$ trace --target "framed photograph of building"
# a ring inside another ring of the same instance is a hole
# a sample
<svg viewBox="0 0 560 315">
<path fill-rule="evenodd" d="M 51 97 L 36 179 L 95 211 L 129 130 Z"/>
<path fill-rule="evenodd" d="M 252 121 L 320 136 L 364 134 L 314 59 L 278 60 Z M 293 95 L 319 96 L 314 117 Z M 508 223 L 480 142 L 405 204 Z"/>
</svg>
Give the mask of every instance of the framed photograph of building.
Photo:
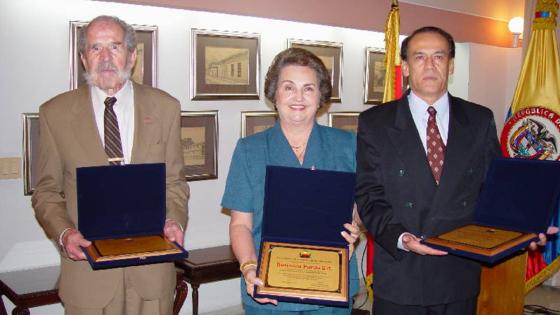
<svg viewBox="0 0 560 315">
<path fill-rule="evenodd" d="M 22 113 L 23 133 L 23 173 L 24 195 L 32 195 L 36 185 L 37 181 L 38 154 L 39 134 L 39 113 Z"/>
<path fill-rule="evenodd" d="M 342 88 L 342 82 L 343 44 L 338 42 L 316 41 L 296 39 L 288 39 L 288 47 L 299 47 L 311 51 L 321 59 L 330 73 L 331 77 L 332 91 L 331 102 L 341 102 Z"/>
<path fill-rule="evenodd" d="M 381 104 L 383 100 L 385 83 L 385 54 L 384 49 L 368 47 L 366 50 L 366 62 L 364 84 L 364 104 Z"/>
<path fill-rule="evenodd" d="M 263 131 L 273 126 L 277 119 L 277 112 L 273 111 L 246 111 L 241 113 L 241 138 L 249 136 L 258 132 Z"/>
<path fill-rule="evenodd" d="M 198 112 L 188 111 L 181 111 L 181 142 L 183 150 L 184 162 L 184 168 L 186 179 L 189 181 L 217 178 L 218 174 L 217 166 L 218 130 L 218 111 L 202 111 Z"/>
<path fill-rule="evenodd" d="M 358 124 L 358 117 L 361 112 L 328 112 L 328 126 L 352 132 L 357 134 Z"/>
<path fill-rule="evenodd" d="M 198 29 L 192 29 L 191 72 L 190 88 L 191 92 L 191 100 L 240 99 L 259 99 L 260 57 L 260 35 L 253 33 L 210 31 Z"/>
<path fill-rule="evenodd" d="M 131 77 L 135 82 L 155 87 L 157 87 L 157 38 L 158 30 L 157 26 L 132 25 L 136 32 L 137 40 L 137 60 L 132 70 Z M 70 89 L 74 89 L 86 83 L 84 76 L 84 69 L 79 52 L 79 43 L 81 35 L 81 31 L 89 22 L 70 21 L 70 45 L 69 49 L 70 55 Z"/>
</svg>

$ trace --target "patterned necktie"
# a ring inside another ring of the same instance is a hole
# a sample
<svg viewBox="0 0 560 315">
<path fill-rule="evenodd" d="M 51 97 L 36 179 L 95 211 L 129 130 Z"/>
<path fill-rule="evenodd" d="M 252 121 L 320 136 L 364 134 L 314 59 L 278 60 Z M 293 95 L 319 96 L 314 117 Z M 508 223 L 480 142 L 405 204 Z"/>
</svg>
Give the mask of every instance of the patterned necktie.
<svg viewBox="0 0 560 315">
<path fill-rule="evenodd" d="M 427 158 L 437 185 L 439 185 L 440 180 L 442 172 L 445 155 L 445 145 L 441 137 L 436 121 L 436 111 L 433 106 L 429 106 L 428 109 L 429 117 L 427 127 L 426 141 L 427 145 Z"/>
<path fill-rule="evenodd" d="M 115 97 L 107 97 L 104 102 L 105 106 L 104 115 L 104 131 L 105 151 L 108 157 L 108 160 L 111 165 L 121 165 L 124 160 L 119 130 L 117 118 L 115 113 L 113 109 L 113 106 L 117 101 Z"/>
</svg>

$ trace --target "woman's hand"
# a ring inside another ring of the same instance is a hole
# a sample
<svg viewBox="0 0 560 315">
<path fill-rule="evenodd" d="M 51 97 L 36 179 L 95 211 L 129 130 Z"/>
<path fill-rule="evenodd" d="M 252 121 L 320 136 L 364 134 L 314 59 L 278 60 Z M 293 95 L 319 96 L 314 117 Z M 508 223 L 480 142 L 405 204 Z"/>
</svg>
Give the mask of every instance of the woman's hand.
<svg viewBox="0 0 560 315">
<path fill-rule="evenodd" d="M 240 267 L 244 281 L 245 281 L 247 294 L 252 297 L 257 302 L 263 304 L 269 303 L 277 305 L 277 300 L 265 298 L 254 298 L 254 285 L 261 286 L 264 284 L 256 275 L 256 270 L 257 266 L 255 248 L 251 233 L 252 229 L 252 214 L 231 209 L 230 234 L 230 238 L 232 249 L 241 265 Z"/>
<path fill-rule="evenodd" d="M 247 294 L 251 296 L 255 301 L 261 304 L 271 303 L 272 304 L 277 305 L 278 301 L 273 299 L 265 298 L 254 298 L 254 285 L 261 286 L 263 285 L 263 281 L 256 276 L 256 267 L 251 267 L 253 268 L 248 268 L 244 271 L 243 275 L 246 286 Z"/>
<path fill-rule="evenodd" d="M 349 246 L 349 257 L 351 257 L 353 253 L 354 249 L 354 245 L 357 240 L 358 240 L 360 233 L 360 229 L 357 222 L 353 220 L 352 224 L 348 223 L 344 223 L 344 228 L 348 231 L 342 231 L 341 234 L 346 241 L 348 242 Z"/>
</svg>

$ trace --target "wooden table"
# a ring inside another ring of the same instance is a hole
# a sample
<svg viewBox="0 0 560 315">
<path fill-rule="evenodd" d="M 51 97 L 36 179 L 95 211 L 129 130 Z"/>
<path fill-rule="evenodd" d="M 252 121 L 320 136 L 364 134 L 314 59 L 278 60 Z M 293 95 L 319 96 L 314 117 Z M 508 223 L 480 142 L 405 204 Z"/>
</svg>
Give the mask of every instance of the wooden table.
<svg viewBox="0 0 560 315">
<path fill-rule="evenodd" d="M 12 315 L 26 315 L 30 314 L 29 308 L 57 303 L 61 302 L 58 296 L 58 278 L 60 270 L 59 266 L 48 267 L 10 272 L 0 274 L 0 315 L 8 315 L 2 300 L 2 295 L 6 296 L 15 306 Z"/>
<path fill-rule="evenodd" d="M 239 265 L 231 249 L 230 245 L 221 246 L 194 250 L 189 251 L 189 257 L 182 261 L 176 262 L 176 266 L 183 271 L 183 280 L 189 283 L 192 288 L 192 315 L 198 315 L 198 289 L 200 284 L 230 279 L 240 277 Z M 174 315 L 178 314 L 187 296 L 186 288 L 180 289 L 178 285 L 175 301 L 174 310 Z M 353 309 L 351 315 L 369 315 L 370 311 L 362 310 Z"/>
<path fill-rule="evenodd" d="M 192 288 L 192 307 L 193 315 L 198 315 L 198 289 L 201 284 L 240 277 L 239 265 L 231 249 L 230 245 L 221 246 L 194 250 L 189 251 L 189 257 L 182 261 L 176 262 L 176 266 L 183 271 L 183 280 L 189 283 Z M 186 290 L 178 288 L 175 301 L 174 310 L 178 313 L 186 298 L 187 294 Z"/>
</svg>

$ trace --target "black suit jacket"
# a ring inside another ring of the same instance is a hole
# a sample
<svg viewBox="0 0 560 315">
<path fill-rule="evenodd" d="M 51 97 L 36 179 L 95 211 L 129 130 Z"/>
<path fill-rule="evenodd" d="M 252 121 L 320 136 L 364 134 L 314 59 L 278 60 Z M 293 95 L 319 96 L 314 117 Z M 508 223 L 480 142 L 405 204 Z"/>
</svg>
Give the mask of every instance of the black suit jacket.
<svg viewBox="0 0 560 315">
<path fill-rule="evenodd" d="M 444 256 L 424 256 L 403 251 L 397 248 L 398 237 L 405 231 L 415 235 L 429 237 L 470 222 L 472 218 L 475 204 L 491 160 L 500 154 L 494 119 L 491 111 L 484 107 L 449 95 L 450 115 L 448 138 L 443 173 L 438 187 L 435 182 L 409 108 L 407 94 L 400 99 L 363 111 L 359 118 L 357 156 L 357 177 L 356 200 L 362 221 L 375 238 L 374 281 L 375 296 L 400 304 L 411 305 L 426 305 L 443 304 L 475 297 L 479 290 L 480 265 L 476 262 L 450 255 Z"/>
</svg>

